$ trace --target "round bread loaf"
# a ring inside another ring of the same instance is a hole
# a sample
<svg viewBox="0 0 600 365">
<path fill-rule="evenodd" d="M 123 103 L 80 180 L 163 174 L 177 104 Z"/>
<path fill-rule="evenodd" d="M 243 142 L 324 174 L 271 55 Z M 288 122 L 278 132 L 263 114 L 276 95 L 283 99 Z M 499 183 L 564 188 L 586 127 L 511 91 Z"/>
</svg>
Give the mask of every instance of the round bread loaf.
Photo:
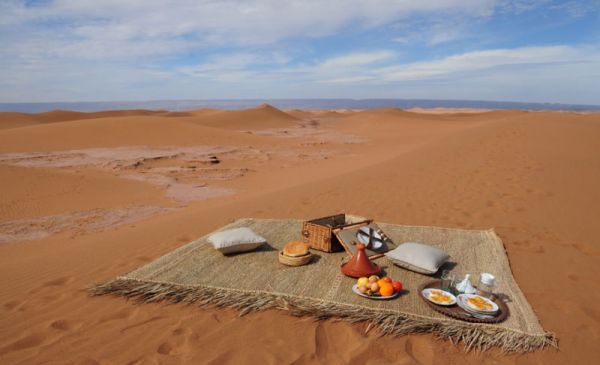
<svg viewBox="0 0 600 365">
<path fill-rule="evenodd" d="M 287 243 L 283 249 L 283 254 L 286 256 L 292 257 L 296 257 L 303 256 L 309 253 L 309 245 L 303 242 L 299 241 L 292 241 L 288 243 Z"/>
</svg>

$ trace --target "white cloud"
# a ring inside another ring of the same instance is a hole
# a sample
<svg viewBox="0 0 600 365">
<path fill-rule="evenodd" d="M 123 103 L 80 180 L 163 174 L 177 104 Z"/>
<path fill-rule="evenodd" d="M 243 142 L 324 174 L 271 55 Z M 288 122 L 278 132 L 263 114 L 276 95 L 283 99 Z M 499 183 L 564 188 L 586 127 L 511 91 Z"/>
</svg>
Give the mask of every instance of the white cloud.
<svg viewBox="0 0 600 365">
<path fill-rule="evenodd" d="M 599 66 L 597 48 L 557 46 L 551 47 L 531 47 L 475 51 L 408 63 L 400 61 L 406 54 L 391 49 L 408 43 L 434 46 L 471 38 L 469 23 L 486 20 L 494 12 L 525 12 L 544 5 L 544 1 L 462 0 L 405 1 L 363 0 L 293 1 L 261 0 L 176 0 L 50 0 L 27 6 L 23 0 L 0 0 L 0 101 L 90 100 L 184 98 L 289 97 L 418 97 L 422 94 L 431 97 L 476 97 L 480 95 L 509 94 L 512 89 L 529 90 L 531 95 L 542 95 L 537 85 L 547 85 L 547 79 L 559 82 L 565 96 L 582 94 L 573 79 L 593 90 L 586 97 L 590 100 L 600 97 L 600 91 L 590 80 L 600 81 L 595 67 Z M 326 50 L 339 53 L 326 59 L 307 45 L 314 37 L 345 35 L 345 42 L 369 29 L 379 32 L 385 25 L 385 36 L 396 39 L 396 45 L 376 41 L 369 50 L 368 40 Z M 576 14 L 591 9 L 568 1 L 563 8 Z M 464 95 L 451 91 L 451 85 L 462 85 Z M 532 85 L 516 86 L 520 79 L 531 80 Z"/>
<path fill-rule="evenodd" d="M 550 5 L 547 0 L 522 1 L 490 0 L 433 0 L 429 1 L 355 0 L 292 0 L 283 2 L 275 0 L 127 0 L 56 0 L 30 4 L 23 0 L 1 0 L 0 5 L 0 35 L 3 45 L 0 56 L 20 56 L 24 48 L 36 48 L 38 53 L 55 57 L 66 57 L 104 59 L 130 59 L 138 57 L 174 55 L 215 46 L 265 46 L 289 39 L 327 36 L 346 29 L 360 30 L 385 25 L 403 24 L 396 38 L 400 42 L 409 39 L 423 40 L 431 46 L 459 39 L 467 34 L 464 28 L 472 18 L 487 17 L 497 9 L 502 11 L 521 12 L 542 6 L 563 8 L 572 13 L 580 14 L 591 9 L 594 2 L 587 1 Z M 419 24 L 417 35 L 411 27 L 415 19 L 421 19 L 425 13 L 435 18 L 433 24 Z"/>
<path fill-rule="evenodd" d="M 580 17 L 589 13 L 600 12 L 600 3 L 596 0 L 522 0 L 499 0 L 497 6 L 500 12 L 519 14 L 539 9 L 555 11 L 559 11 L 562 13 L 574 18 Z"/>
<path fill-rule="evenodd" d="M 581 81 L 576 76 L 581 76 L 589 85 L 589 80 L 595 80 L 600 84 L 600 59 L 600 49 L 593 47 L 548 46 L 542 47 L 526 47 L 510 49 L 497 49 L 469 52 L 449 56 L 435 60 L 400 64 L 395 59 L 387 58 L 385 65 L 369 65 L 365 67 L 356 67 L 349 69 L 337 68 L 333 70 L 322 67 L 333 60 L 327 60 L 310 68 L 306 67 L 302 68 L 303 73 L 309 72 L 308 78 L 320 83 L 364 85 L 411 85 L 419 82 L 425 88 L 431 88 L 433 84 L 460 84 L 471 83 L 470 90 L 476 90 L 475 81 L 493 88 L 504 83 L 508 80 L 518 80 L 538 78 L 529 88 L 534 88 L 541 83 L 545 83 L 544 78 L 561 81 L 556 85 L 573 85 Z M 586 98 L 593 99 L 600 99 L 600 86 L 591 88 Z M 572 73 L 576 68 L 578 72 Z"/>
<path fill-rule="evenodd" d="M 252 78 L 260 77 L 256 67 L 267 67 L 274 69 L 285 64 L 290 61 L 290 58 L 283 54 L 278 52 L 263 52 L 261 53 L 235 53 L 208 57 L 208 61 L 198 64 L 179 67 L 175 71 L 176 74 L 181 74 L 192 77 L 231 83 L 234 82 L 243 82 Z"/>
<path fill-rule="evenodd" d="M 397 56 L 396 52 L 388 50 L 378 50 L 369 52 L 356 52 L 333 57 L 309 65 L 293 66 L 287 64 L 292 60 L 288 56 L 275 52 L 249 53 L 236 53 L 211 57 L 204 63 L 176 68 L 176 72 L 193 77 L 226 82 L 241 82 L 251 80 L 298 79 L 308 77 L 317 81 L 323 78 L 331 78 L 337 75 L 342 75 L 344 79 L 337 82 L 343 82 L 364 80 L 365 77 L 347 79 L 345 75 L 360 72 L 367 67 L 387 62 Z"/>
<path fill-rule="evenodd" d="M 570 17 L 577 18 L 583 16 L 589 13 L 596 12 L 596 13 L 600 12 L 600 2 L 597 0 L 590 0 L 586 1 L 578 0 L 577 1 L 571 0 L 572 1 L 561 2 L 557 4 L 553 4 L 549 7 L 552 9 L 567 13 Z"/>
<path fill-rule="evenodd" d="M 400 97 L 495 99 L 500 97 L 509 100 L 554 101 L 600 103 L 600 72 L 600 50 L 596 47 L 542 46 L 507 49 L 494 49 L 462 53 L 433 60 L 408 63 L 400 63 L 398 54 L 389 50 L 380 50 L 339 55 L 310 64 L 295 66 L 283 63 L 259 72 L 243 66 L 242 62 L 235 67 L 224 66 L 227 62 L 212 63 L 209 70 L 213 80 L 250 81 L 255 85 L 273 85 L 281 82 L 285 85 L 303 85 L 314 97 L 377 97 L 376 93 L 384 91 L 389 94 L 380 95 L 390 97 L 394 95 Z M 275 95 L 264 96 L 298 97 L 297 94 Z M 556 90 L 550 91 L 552 82 Z M 588 87 L 587 94 L 581 91 Z M 549 99 L 544 99 L 544 95 L 548 95 Z M 202 69 L 208 68 L 203 64 Z M 339 84 L 349 85 L 344 87 Z"/>
<path fill-rule="evenodd" d="M 498 49 L 469 52 L 462 54 L 449 56 L 438 60 L 418 62 L 381 68 L 375 72 L 385 81 L 419 80 L 443 77 L 457 73 L 468 72 L 474 72 L 499 67 L 535 65 L 550 65 L 564 63 L 600 62 L 600 53 L 595 49 L 564 46 L 548 46 L 544 47 L 527 47 L 511 49 Z"/>
<path fill-rule="evenodd" d="M 379 51 L 361 52 L 348 54 L 327 59 L 318 66 L 322 69 L 328 69 L 337 70 L 369 65 L 382 61 L 388 60 L 394 57 L 396 53 L 389 50 L 383 50 Z"/>
<path fill-rule="evenodd" d="M 367 28 L 391 23 L 415 13 L 450 11 L 469 16 L 481 16 L 493 10 L 494 0 L 437 0 L 424 2 L 402 1 L 330 0 L 326 1 L 308 0 L 277 1 L 271 0 L 238 1 L 232 0 L 211 1 L 183 0 L 172 1 L 162 0 L 147 1 L 141 0 L 118 1 L 114 0 L 57 0 L 26 7 L 25 1 L 8 0 L 0 6 L 0 25 L 23 26 L 39 25 L 47 21 L 63 23 L 66 27 L 55 27 L 54 31 L 77 38 L 82 46 L 96 42 L 105 43 L 109 40 L 118 46 L 120 42 L 127 40 L 134 42 L 149 40 L 159 41 L 181 37 L 191 40 L 190 47 L 199 47 L 226 42 L 239 45 L 268 44 L 292 37 L 313 37 L 329 35 L 346 27 Z"/>
<path fill-rule="evenodd" d="M 541 6 L 545 6 L 553 0 L 500 0 L 498 6 L 501 11 L 514 13 L 518 13 L 517 14 L 533 10 Z"/>
<path fill-rule="evenodd" d="M 311 96 L 330 97 L 374 98 L 376 97 L 474 99 L 578 103 L 600 104 L 600 51 L 599 47 L 583 46 L 579 47 L 565 46 L 542 46 L 476 51 L 453 55 L 434 60 L 409 63 L 398 63 L 398 59 L 392 57 L 383 59 L 384 64 L 370 64 L 349 69 L 329 69 L 321 66 L 333 60 L 327 60 L 297 71 L 295 77 L 303 79 L 307 85 L 309 80 L 316 85 L 323 85 L 315 91 L 313 86 L 307 86 L 312 92 Z M 345 88 L 340 88 L 340 84 L 347 84 Z"/>
<path fill-rule="evenodd" d="M 488 50 L 463 53 L 428 61 L 400 63 L 401 57 L 388 50 L 344 54 L 303 65 L 290 64 L 288 57 L 267 53 L 239 53 L 210 57 L 205 62 L 168 71 L 157 68 L 125 66 L 116 69 L 112 64 L 62 63 L 22 65 L 20 71 L 0 76 L 0 100 L 56 101 L 67 100 L 127 100 L 211 98 L 293 98 L 301 97 L 397 98 L 420 98 L 483 99 L 600 104 L 600 49 L 596 47 L 551 46 Z"/>
<path fill-rule="evenodd" d="M 350 28 L 354 31 L 395 23 L 415 15 L 449 12 L 467 17 L 484 16 L 494 8 L 494 0 L 436 0 L 427 2 L 368 0 L 294 0 L 282 2 L 275 0 L 127 0 L 52 0 L 29 4 L 24 0 L 0 0 L 0 84 L 6 84 L 7 79 L 31 78 L 32 74 L 12 76 L 25 72 L 29 68 L 54 72 L 61 64 L 84 70 L 97 64 L 109 62 L 121 69 L 142 68 L 187 56 L 192 53 L 211 54 L 216 49 L 227 49 L 237 54 L 232 59 L 244 53 L 274 52 L 285 41 L 290 45 L 278 53 L 284 54 L 296 46 L 295 40 L 332 35 Z M 181 71 L 200 75 L 203 67 L 217 66 L 226 72 L 216 72 L 212 78 L 233 81 L 255 76 L 243 68 L 253 63 L 249 62 L 234 69 L 222 58 L 207 61 L 205 65 L 191 66 Z M 356 59 L 339 59 L 331 62 L 362 62 Z M 348 69 L 352 64 L 339 64 L 340 68 Z M 101 68 L 108 71 L 107 65 L 103 64 Z M 388 57 L 381 54 L 375 57 Z"/>
</svg>

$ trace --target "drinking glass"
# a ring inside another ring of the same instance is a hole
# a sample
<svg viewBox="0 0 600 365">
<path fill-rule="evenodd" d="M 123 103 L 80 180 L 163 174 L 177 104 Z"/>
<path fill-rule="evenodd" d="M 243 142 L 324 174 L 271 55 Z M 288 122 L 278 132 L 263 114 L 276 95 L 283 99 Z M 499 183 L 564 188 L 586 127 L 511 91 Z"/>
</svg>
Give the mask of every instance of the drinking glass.
<svg viewBox="0 0 600 365">
<path fill-rule="evenodd" d="M 496 279 L 495 276 L 489 273 L 480 273 L 480 279 L 479 283 L 477 287 L 477 294 L 484 297 L 492 299 L 494 296 L 494 291 L 496 283 Z"/>
<path fill-rule="evenodd" d="M 448 292 L 452 292 L 456 281 L 456 279 L 455 274 L 448 270 L 443 270 L 441 277 L 441 289 Z"/>
</svg>

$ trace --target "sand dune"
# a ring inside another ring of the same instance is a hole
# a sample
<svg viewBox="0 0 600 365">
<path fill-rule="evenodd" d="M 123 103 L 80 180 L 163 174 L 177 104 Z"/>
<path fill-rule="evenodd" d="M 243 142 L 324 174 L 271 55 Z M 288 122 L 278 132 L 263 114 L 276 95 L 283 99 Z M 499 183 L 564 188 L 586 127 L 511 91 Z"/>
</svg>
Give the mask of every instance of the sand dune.
<svg viewBox="0 0 600 365">
<path fill-rule="evenodd" d="M 367 120 L 375 119 L 379 121 L 383 119 L 393 118 L 398 119 L 429 120 L 455 120 L 464 121 L 472 119 L 479 119 L 483 117 L 486 120 L 491 120 L 499 118 L 513 117 L 528 112 L 517 110 L 489 110 L 459 109 L 446 112 L 437 110 L 423 109 L 412 110 L 408 109 L 392 108 L 383 108 L 379 109 L 358 111 L 353 116 L 358 119 Z"/>
<path fill-rule="evenodd" d="M 237 130 L 251 130 L 271 128 L 289 128 L 297 126 L 297 118 L 282 111 L 268 104 L 263 104 L 255 108 L 242 110 L 227 111 L 201 110 L 195 113 L 201 118 L 197 118 L 197 123 L 207 126 L 226 129 Z"/>
<path fill-rule="evenodd" d="M 380 108 L 382 109 L 363 110 L 353 113 L 346 118 L 357 121 L 361 121 L 364 123 L 386 123 L 390 121 L 406 120 L 427 121 L 435 121 L 446 120 L 452 115 L 448 114 L 436 114 L 418 113 L 412 112 L 398 108 Z"/>
<path fill-rule="evenodd" d="M 67 121 L 115 117 L 138 116 L 158 115 L 175 116 L 190 116 L 191 114 L 169 112 L 161 111 L 139 110 L 121 110 L 97 112 L 92 112 L 88 113 L 63 110 L 54 110 L 49 112 L 34 113 L 0 112 L 0 129 L 11 128 L 26 126 L 37 124 L 62 122 Z"/>
<path fill-rule="evenodd" d="M 265 107 L 241 111 L 192 111 L 194 116 L 149 115 L 72 121 L 0 130 L 0 157 L 13 156 L 0 164 L 0 225 L 20 220 L 8 233 L 21 239 L 0 245 L 0 277 L 7 278 L 0 293 L 0 363 L 218 363 L 437 364 L 441 363 L 540 364 L 593 363 L 596 358 L 600 312 L 594 305 L 600 298 L 596 283 L 600 228 L 596 221 L 600 213 L 600 115 L 548 112 L 493 111 L 482 113 L 415 113 L 393 109 L 350 112 L 332 122 L 320 113 L 281 112 Z M 160 304 L 137 305 L 117 297 L 89 298 L 81 289 L 131 270 L 241 216 L 313 218 L 343 211 L 364 215 L 383 222 L 473 228 L 494 227 L 506 245 L 514 276 L 547 330 L 555 331 L 560 340 L 560 351 L 548 349 L 525 355 L 463 353 L 461 349 L 428 334 L 381 338 L 372 332 L 365 334 L 366 324 L 306 320 L 271 311 L 240 317 L 232 310 Z M 129 170 L 145 174 L 162 173 L 180 183 L 201 180 L 236 191 L 230 195 L 199 201 L 179 202 L 165 194 L 170 187 L 125 178 L 119 174 Z M 297 119 L 314 119 L 319 123 L 303 129 L 356 135 L 362 142 L 349 144 L 241 133 L 235 129 L 265 128 L 299 128 Z M 185 160 L 190 149 L 205 146 L 223 147 L 216 165 Z M 89 159 L 103 163 L 70 166 L 58 162 L 72 149 L 85 149 Z M 133 145 L 149 146 L 141 153 L 149 158 L 131 167 L 123 154 L 138 151 Z M 28 165 L 9 166 L 15 153 L 26 154 L 46 150 L 58 153 L 22 157 Z M 45 229 L 49 234 L 30 241 L 25 234 Z M 114 162 L 102 160 L 107 152 L 113 150 Z M 151 159 L 162 147 L 161 153 L 173 158 Z M 141 206 L 147 210 L 123 210 Z M 228 178 L 209 180 L 209 175 Z M 128 169 L 114 168 L 120 162 Z M 194 163 L 197 171 L 186 171 Z M 128 221 L 129 214 L 140 219 Z"/>
<path fill-rule="evenodd" d="M 0 130 L 25 126 L 38 124 L 40 122 L 36 119 L 34 114 L 21 113 L 15 112 L 0 112 Z"/>
<path fill-rule="evenodd" d="M 203 108 L 199 109 L 195 109 L 190 111 L 189 112 L 195 115 L 202 115 L 209 114 L 220 113 L 224 111 L 225 110 L 220 109 L 210 108 Z"/>
<path fill-rule="evenodd" d="M 103 147 L 137 145 L 188 145 L 209 144 L 213 141 L 227 140 L 229 144 L 245 144 L 260 143 L 261 137 L 233 131 L 226 131 L 196 123 L 195 117 L 182 117 L 174 118 L 150 115 L 152 116 L 110 117 L 35 125 L 20 128 L 6 129 L 0 135 L 0 151 L 40 151 L 74 149 L 93 147 Z"/>
<path fill-rule="evenodd" d="M 405 110 L 410 112 L 430 114 L 473 114 L 473 113 L 477 114 L 482 113 L 493 111 L 492 109 L 467 108 L 443 108 L 439 107 L 437 108 L 410 108 Z"/>
<path fill-rule="evenodd" d="M 69 121 L 74 120 L 91 119 L 111 117 L 140 116 L 156 115 L 165 113 L 165 111 L 137 110 L 118 110 L 86 113 L 84 112 L 76 112 L 64 110 L 55 110 L 37 114 L 33 114 L 38 121 L 47 123 L 54 122 Z"/>
<path fill-rule="evenodd" d="M 309 120 L 315 118 L 323 119 L 326 118 L 340 118 L 345 116 L 349 113 L 340 112 L 331 110 L 307 110 L 291 109 L 284 112 L 295 117 L 299 119 L 307 119 Z"/>
</svg>

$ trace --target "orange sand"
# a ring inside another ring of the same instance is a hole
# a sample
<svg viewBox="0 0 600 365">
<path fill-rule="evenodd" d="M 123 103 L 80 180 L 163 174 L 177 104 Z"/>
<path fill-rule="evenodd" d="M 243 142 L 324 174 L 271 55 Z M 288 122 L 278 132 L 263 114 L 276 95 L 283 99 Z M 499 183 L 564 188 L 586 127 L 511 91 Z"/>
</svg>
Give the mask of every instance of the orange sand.
<svg viewBox="0 0 600 365">
<path fill-rule="evenodd" d="M 0 113 L 0 243 L 0 277 L 4 280 L 0 294 L 0 364 L 64 363 L 101 364 L 194 363 L 300 363 L 354 364 L 521 363 L 558 364 L 595 362 L 600 334 L 598 267 L 600 227 L 600 114 L 469 110 L 416 113 L 394 109 L 351 111 L 281 111 L 267 105 L 244 111 L 199 110 L 181 113 L 133 111 L 94 113 L 53 112 L 40 114 Z M 495 228 L 505 243 L 515 277 L 547 330 L 556 332 L 560 340 L 560 351 L 549 349 L 525 355 L 464 354 L 461 349 L 427 334 L 378 338 L 374 332 L 364 333 L 365 325 L 295 318 L 274 310 L 238 317 L 236 311 L 160 304 L 137 305 L 115 297 L 88 298 L 84 288 L 145 264 L 189 241 L 239 217 L 315 217 L 343 211 L 364 215 L 388 223 L 475 228 Z"/>
</svg>

